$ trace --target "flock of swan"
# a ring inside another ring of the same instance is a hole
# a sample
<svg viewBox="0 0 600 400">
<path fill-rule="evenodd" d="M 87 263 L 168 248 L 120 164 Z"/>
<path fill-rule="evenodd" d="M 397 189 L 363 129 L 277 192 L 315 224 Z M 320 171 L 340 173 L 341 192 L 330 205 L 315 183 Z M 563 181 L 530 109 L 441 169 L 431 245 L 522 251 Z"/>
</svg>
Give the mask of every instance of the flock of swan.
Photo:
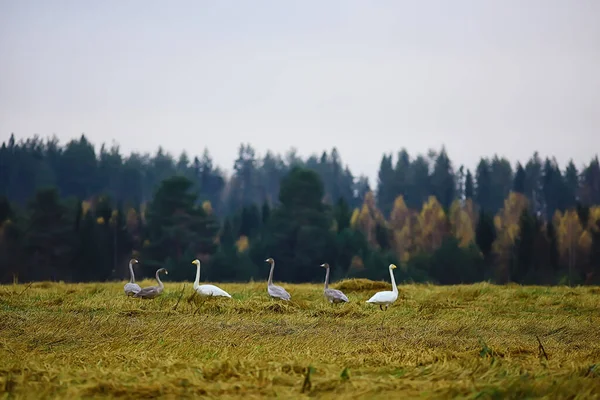
<svg viewBox="0 0 600 400">
<path fill-rule="evenodd" d="M 142 288 L 136 283 L 133 269 L 133 265 L 139 262 L 135 259 L 131 259 L 129 264 L 130 276 L 130 281 L 124 285 L 125 295 L 137 298 L 148 299 L 152 299 L 161 295 L 165 286 L 158 275 L 162 272 L 168 275 L 168 271 L 164 268 L 159 268 L 155 275 L 158 285 Z M 378 305 L 382 311 L 384 305 L 386 311 L 389 306 L 397 300 L 398 295 L 398 291 L 393 272 L 397 265 L 391 264 L 390 263 L 389 268 L 392 286 L 392 291 L 379 291 L 365 302 Z M 204 297 L 220 297 L 231 298 L 230 294 L 215 285 L 207 284 L 200 285 L 200 261 L 196 259 L 191 263 L 197 267 L 196 275 L 193 287 L 197 294 Z M 329 281 L 330 267 L 328 263 L 319 265 L 326 269 L 324 288 L 324 296 L 326 300 L 333 304 L 349 302 L 348 297 L 340 290 L 329 288 Z M 282 287 L 273 284 L 273 275 L 275 263 L 272 257 L 264 260 L 271 265 L 267 286 L 267 292 L 271 297 L 287 301 L 291 301 L 291 295 Z"/>
</svg>

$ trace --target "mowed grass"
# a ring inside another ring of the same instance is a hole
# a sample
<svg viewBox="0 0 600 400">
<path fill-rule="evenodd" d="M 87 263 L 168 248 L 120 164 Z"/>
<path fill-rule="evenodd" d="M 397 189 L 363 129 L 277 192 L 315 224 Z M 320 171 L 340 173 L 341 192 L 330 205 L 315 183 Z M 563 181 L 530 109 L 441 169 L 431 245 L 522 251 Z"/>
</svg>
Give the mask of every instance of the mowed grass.
<svg viewBox="0 0 600 400">
<path fill-rule="evenodd" d="M 324 301 L 321 285 L 284 285 L 292 295 L 291 304 L 268 298 L 265 281 L 246 284 L 218 284 L 234 298 L 200 300 L 192 295 L 192 283 L 167 282 L 164 295 L 151 301 L 124 297 L 123 283 L 68 284 L 41 282 L 28 285 L 0 285 L 0 397 L 7 398 L 261 398 L 443 398 L 600 398 L 600 289 L 596 287 L 529 287 L 482 284 L 444 287 L 429 285 L 400 285 L 400 298 L 387 312 L 364 302 L 378 290 L 390 290 L 389 282 L 345 281 L 333 286 L 345 290 L 351 303 L 332 306 Z M 155 283 L 149 279 L 141 283 L 142 287 Z"/>
</svg>

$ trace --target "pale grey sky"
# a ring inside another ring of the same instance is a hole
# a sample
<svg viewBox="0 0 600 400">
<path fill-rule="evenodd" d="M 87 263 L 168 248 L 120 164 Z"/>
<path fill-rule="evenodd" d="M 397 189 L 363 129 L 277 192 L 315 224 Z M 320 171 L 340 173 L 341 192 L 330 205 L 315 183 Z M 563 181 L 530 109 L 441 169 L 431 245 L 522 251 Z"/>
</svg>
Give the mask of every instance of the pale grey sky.
<svg viewBox="0 0 600 400">
<path fill-rule="evenodd" d="M 335 0 L 210 1 L 192 0 L 161 1 L 135 0 L 0 0 L 0 142 L 13 132 L 19 137 L 56 134 L 63 143 L 83 132 L 97 145 L 116 140 L 124 151 L 154 152 L 160 145 L 177 156 L 183 149 L 198 156 L 206 145 L 218 164 L 230 171 L 240 142 L 251 142 L 262 156 L 268 148 L 282 153 L 295 146 L 303 156 L 336 146 L 354 172 L 368 174 L 373 185 L 382 153 L 407 148 L 412 155 L 445 145 L 454 163 L 473 167 L 480 155 L 502 154 L 512 161 L 528 159 L 534 150 L 556 157 L 562 165 L 571 157 L 580 165 L 599 152 L 600 143 L 600 1 L 596 0 Z"/>
</svg>

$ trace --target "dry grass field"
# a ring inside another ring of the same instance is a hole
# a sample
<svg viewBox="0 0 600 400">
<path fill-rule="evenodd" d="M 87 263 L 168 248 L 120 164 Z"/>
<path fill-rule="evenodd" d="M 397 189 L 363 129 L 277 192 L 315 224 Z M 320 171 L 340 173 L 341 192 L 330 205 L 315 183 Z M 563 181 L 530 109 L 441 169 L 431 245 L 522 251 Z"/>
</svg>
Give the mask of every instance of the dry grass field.
<svg viewBox="0 0 600 400">
<path fill-rule="evenodd" d="M 265 282 L 246 284 L 218 284 L 234 298 L 201 300 L 192 296 L 192 283 L 167 282 L 163 296 L 153 300 L 126 298 L 122 290 L 123 283 L 64 284 L 47 282 L 0 286 L 0 398 L 263 398 L 363 398 L 367 399 L 414 398 L 600 398 L 600 289 L 596 287 L 526 287 L 483 284 L 443 287 L 428 285 L 400 285 L 400 299 L 386 312 L 364 302 L 377 290 L 390 290 L 389 282 L 345 281 L 333 286 L 344 290 L 350 299 L 349 304 L 331 305 L 324 300 L 321 285 L 284 285 L 293 296 L 290 304 L 268 298 Z M 153 284 L 151 280 L 140 282 L 142 287 Z"/>
</svg>

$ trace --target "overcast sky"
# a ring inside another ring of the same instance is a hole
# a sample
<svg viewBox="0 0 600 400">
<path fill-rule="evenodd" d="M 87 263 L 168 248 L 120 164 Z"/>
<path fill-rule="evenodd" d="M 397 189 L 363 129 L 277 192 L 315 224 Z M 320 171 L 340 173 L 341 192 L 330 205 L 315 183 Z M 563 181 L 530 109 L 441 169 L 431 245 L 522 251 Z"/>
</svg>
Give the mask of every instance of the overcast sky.
<svg viewBox="0 0 600 400">
<path fill-rule="evenodd" d="M 154 152 L 160 145 L 177 156 L 184 148 L 193 157 L 207 146 L 218 164 L 230 171 L 240 142 L 251 142 L 261 155 L 268 149 L 282 153 L 295 146 L 302 156 L 336 146 L 355 174 L 364 173 L 374 180 L 382 154 L 406 147 L 412 155 L 445 145 L 454 163 L 473 167 L 480 156 L 504 155 L 513 161 L 528 159 L 534 150 L 556 157 L 561 164 L 572 158 L 581 166 L 600 150 L 600 1 L 596 0 L 372 0 L 175 1 L 121 0 L 0 0 L 0 142 L 14 132 L 18 138 L 56 134 L 63 143 L 84 132 L 98 149 L 102 142 L 118 141 L 124 151 Z"/>
</svg>

